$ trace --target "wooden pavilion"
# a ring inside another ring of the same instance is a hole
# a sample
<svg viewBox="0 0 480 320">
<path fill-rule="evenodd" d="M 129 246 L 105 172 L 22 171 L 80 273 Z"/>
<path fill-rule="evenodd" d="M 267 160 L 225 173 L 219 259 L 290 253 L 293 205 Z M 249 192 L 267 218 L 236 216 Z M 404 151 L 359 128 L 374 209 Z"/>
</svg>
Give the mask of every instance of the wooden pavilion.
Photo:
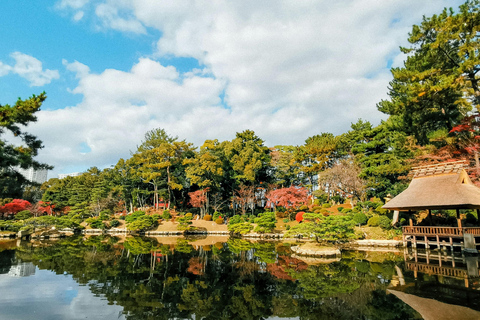
<svg viewBox="0 0 480 320">
<path fill-rule="evenodd" d="M 399 211 L 405 211 L 410 212 L 428 210 L 427 222 L 430 217 L 432 210 L 457 210 L 457 227 L 423 226 L 413 226 L 413 222 L 410 218 L 410 226 L 403 226 L 403 239 L 406 246 L 410 241 L 415 248 L 419 244 L 423 244 L 428 249 L 430 245 L 443 246 L 448 246 L 453 250 L 454 245 L 475 250 L 477 239 L 480 246 L 480 227 L 462 227 L 459 209 L 475 209 L 478 215 L 480 207 L 480 189 L 472 183 L 465 169 L 469 164 L 465 161 L 457 161 L 412 168 L 411 174 L 413 178 L 408 188 L 397 196 L 386 203 L 383 208 L 395 211 L 394 220 L 398 218 Z"/>
</svg>

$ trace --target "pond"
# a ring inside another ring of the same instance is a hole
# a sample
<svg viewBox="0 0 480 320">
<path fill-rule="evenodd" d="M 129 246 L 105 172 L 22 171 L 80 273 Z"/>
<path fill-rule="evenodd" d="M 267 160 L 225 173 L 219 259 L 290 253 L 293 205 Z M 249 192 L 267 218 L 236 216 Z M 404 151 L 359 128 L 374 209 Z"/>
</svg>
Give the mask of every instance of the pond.
<svg viewBox="0 0 480 320">
<path fill-rule="evenodd" d="M 480 301 L 477 257 L 452 256 L 445 253 L 401 251 L 392 252 L 344 251 L 341 259 L 319 259 L 296 257 L 291 250 L 292 244 L 276 242 L 251 242 L 240 239 L 213 237 L 190 239 L 169 237 L 157 238 L 91 236 L 85 237 L 79 236 L 53 241 L 34 242 L 0 241 L 0 319 L 425 319 L 443 319 L 476 319 L 480 318 Z"/>
</svg>

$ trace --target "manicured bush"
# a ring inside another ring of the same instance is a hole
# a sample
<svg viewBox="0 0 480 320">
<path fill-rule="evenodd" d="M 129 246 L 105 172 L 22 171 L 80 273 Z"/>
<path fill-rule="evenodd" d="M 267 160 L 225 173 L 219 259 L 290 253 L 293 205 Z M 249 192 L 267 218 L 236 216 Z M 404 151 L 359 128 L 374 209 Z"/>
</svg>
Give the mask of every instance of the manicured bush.
<svg viewBox="0 0 480 320">
<path fill-rule="evenodd" d="M 229 224 L 228 226 L 228 230 L 233 233 L 244 234 L 248 233 L 253 229 L 253 225 L 247 222 L 243 222 L 241 223 Z"/>
<path fill-rule="evenodd" d="M 214 221 L 218 219 L 220 217 L 221 213 L 216 211 L 215 211 L 212 218 L 213 218 Z"/>
<path fill-rule="evenodd" d="M 336 209 L 340 212 L 344 212 L 342 211 L 346 208 L 342 207 L 339 207 Z"/>
<path fill-rule="evenodd" d="M 328 203 L 324 203 L 323 205 L 322 203 L 322 208 L 329 208 L 332 206 Z"/>
<path fill-rule="evenodd" d="M 219 217 L 214 221 L 218 224 L 223 224 L 224 223 L 224 219 L 221 217 Z"/>
<path fill-rule="evenodd" d="M 284 221 L 282 222 L 286 223 L 290 222 L 290 219 L 286 218 L 282 220 Z"/>
<path fill-rule="evenodd" d="M 308 210 L 308 206 L 307 205 L 304 205 L 300 206 L 299 210 L 302 211 L 307 211 Z"/>
<path fill-rule="evenodd" d="M 256 232 L 260 232 L 263 233 L 267 232 L 271 232 L 275 229 L 276 223 L 276 219 L 274 214 L 270 212 L 266 212 L 259 214 L 259 216 L 253 221 L 258 225 L 255 229 Z"/>
<path fill-rule="evenodd" d="M 162 217 L 164 220 L 168 220 L 171 219 L 172 216 L 171 215 L 169 210 L 164 210 L 162 216 Z"/>
<path fill-rule="evenodd" d="M 134 221 L 126 225 L 128 230 L 137 231 L 141 231 L 152 228 L 155 225 L 156 221 L 152 218 L 153 217 L 148 215 L 144 215 L 139 217 Z"/>
<path fill-rule="evenodd" d="M 290 225 L 286 225 L 285 229 L 286 227 L 286 230 L 290 230 L 291 226 Z"/>
<path fill-rule="evenodd" d="M 353 217 L 354 222 L 357 224 L 358 224 L 362 225 L 366 223 L 368 219 L 367 217 L 364 213 L 360 212 L 358 213 L 356 213 Z"/>
<path fill-rule="evenodd" d="M 212 215 L 207 214 L 207 215 L 204 216 L 204 220 L 207 221 L 212 221 Z"/>
<path fill-rule="evenodd" d="M 239 215 L 235 215 L 229 219 L 228 224 L 231 225 L 241 223 L 243 222 L 243 218 Z"/>
<path fill-rule="evenodd" d="M 343 208 L 342 211 L 344 213 L 348 213 L 352 212 L 352 209 L 350 208 Z"/>
<path fill-rule="evenodd" d="M 114 219 L 115 220 L 110 221 L 110 227 L 113 227 L 114 228 L 120 225 L 120 222 L 118 220 Z"/>
<path fill-rule="evenodd" d="M 301 211 L 297 213 L 295 217 L 295 220 L 300 223 L 303 219 L 303 216 L 305 212 Z"/>
<path fill-rule="evenodd" d="M 136 211 L 130 214 L 125 217 L 125 221 L 128 223 L 130 223 L 136 220 L 142 216 L 144 216 L 146 215 L 145 211 L 138 210 L 140 211 Z"/>
<path fill-rule="evenodd" d="M 383 229 L 390 229 L 391 227 L 391 220 L 386 216 L 380 216 L 378 225 Z"/>
<path fill-rule="evenodd" d="M 380 216 L 374 216 L 370 218 L 367 223 L 368 226 L 373 227 L 379 226 L 380 220 Z"/>
<path fill-rule="evenodd" d="M 192 219 L 193 217 L 192 213 L 190 212 L 189 212 L 185 214 L 185 217 L 188 218 Z"/>
<path fill-rule="evenodd" d="M 24 210 L 17 213 L 14 218 L 16 220 L 25 220 L 34 216 L 33 215 L 30 211 L 31 210 Z"/>
</svg>

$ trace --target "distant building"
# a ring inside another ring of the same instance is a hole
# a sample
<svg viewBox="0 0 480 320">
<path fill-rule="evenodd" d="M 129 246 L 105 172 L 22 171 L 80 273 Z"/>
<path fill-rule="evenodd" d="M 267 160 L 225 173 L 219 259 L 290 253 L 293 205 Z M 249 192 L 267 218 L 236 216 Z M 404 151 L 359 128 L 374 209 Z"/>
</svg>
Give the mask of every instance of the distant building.
<svg viewBox="0 0 480 320">
<path fill-rule="evenodd" d="M 24 176 L 27 180 L 41 184 L 47 181 L 48 170 L 46 169 L 40 169 L 36 170 L 32 168 L 27 169 L 17 168 L 16 169 L 17 171 Z"/>
<path fill-rule="evenodd" d="M 10 271 L 9 269 L 8 275 L 14 277 L 24 277 L 32 275 L 36 274 L 35 273 L 36 267 L 30 262 L 26 263 L 21 263 L 17 265 L 11 266 Z"/>
<path fill-rule="evenodd" d="M 79 172 L 75 172 L 73 173 L 63 174 L 59 174 L 58 177 L 58 179 L 63 179 L 67 177 L 74 177 L 79 176 L 83 173 Z"/>
</svg>

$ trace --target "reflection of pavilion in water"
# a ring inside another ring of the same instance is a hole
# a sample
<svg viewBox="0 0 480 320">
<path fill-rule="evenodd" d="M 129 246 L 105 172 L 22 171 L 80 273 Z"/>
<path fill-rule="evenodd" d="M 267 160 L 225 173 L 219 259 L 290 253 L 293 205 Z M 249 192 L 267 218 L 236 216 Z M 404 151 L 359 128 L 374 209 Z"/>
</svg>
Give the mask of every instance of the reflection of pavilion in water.
<svg viewBox="0 0 480 320">
<path fill-rule="evenodd" d="M 413 272 L 413 281 L 408 281 L 409 277 L 404 277 L 402 271 L 397 267 L 397 274 L 391 283 L 388 292 L 393 294 L 419 312 L 424 319 L 480 319 L 480 285 L 479 260 L 478 256 L 454 255 L 439 251 L 433 252 L 426 250 L 404 249 L 405 269 L 408 275 Z"/>
<path fill-rule="evenodd" d="M 25 262 L 15 265 L 11 266 L 10 271 L 9 269 L 8 275 L 9 275 L 13 277 L 25 277 L 36 274 L 35 273 L 35 268 L 36 268 L 34 264 L 30 262 Z"/>
</svg>

